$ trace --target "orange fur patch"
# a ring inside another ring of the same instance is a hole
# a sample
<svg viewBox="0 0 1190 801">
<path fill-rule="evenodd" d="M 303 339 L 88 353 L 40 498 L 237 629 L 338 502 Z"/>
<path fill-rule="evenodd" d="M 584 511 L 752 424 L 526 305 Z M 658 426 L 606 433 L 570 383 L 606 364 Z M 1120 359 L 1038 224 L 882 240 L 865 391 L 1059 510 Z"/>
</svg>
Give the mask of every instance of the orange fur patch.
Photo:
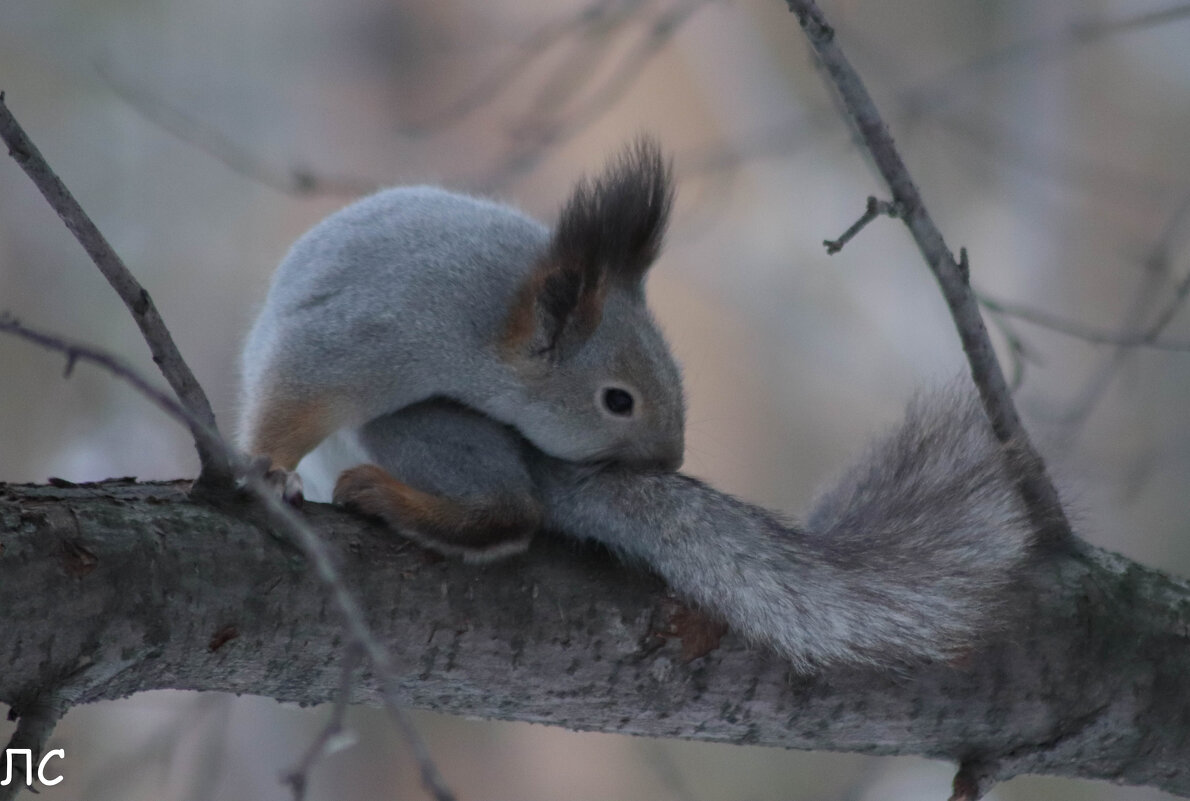
<svg viewBox="0 0 1190 801">
<path fill-rule="evenodd" d="M 533 337 L 537 326 L 537 302 L 545 277 L 545 271 L 539 268 L 530 275 L 517 291 L 505 322 L 504 327 L 498 346 L 501 354 L 505 360 L 510 360 L 524 353 L 525 348 Z"/>
<path fill-rule="evenodd" d="M 431 547 L 440 546 L 447 552 L 480 553 L 507 546 L 510 542 L 527 541 L 541 525 L 541 510 L 529 503 L 515 503 L 507 499 L 461 501 L 424 492 L 398 480 L 376 465 L 365 464 L 345 471 L 339 477 L 334 492 L 334 502 L 378 518 Z"/>
<path fill-rule="evenodd" d="M 343 423 L 334 412 L 334 405 L 328 399 L 309 399 L 301 401 L 267 401 L 261 405 L 257 425 L 250 439 L 249 446 L 253 455 L 265 455 L 271 459 L 273 466 L 292 471 L 303 457 Z"/>
</svg>

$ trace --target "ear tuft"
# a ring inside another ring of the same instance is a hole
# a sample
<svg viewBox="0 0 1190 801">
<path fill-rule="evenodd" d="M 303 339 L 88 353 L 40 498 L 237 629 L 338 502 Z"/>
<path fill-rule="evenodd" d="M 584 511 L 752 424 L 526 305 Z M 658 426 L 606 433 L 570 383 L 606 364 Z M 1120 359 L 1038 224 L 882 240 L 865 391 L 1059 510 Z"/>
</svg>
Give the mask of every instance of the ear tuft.
<svg viewBox="0 0 1190 801">
<path fill-rule="evenodd" d="M 639 283 L 660 252 L 673 201 L 672 171 L 656 140 L 648 136 L 641 136 L 609 162 L 598 178 L 581 180 L 560 213 L 551 244 L 550 261 L 585 273 L 584 285 L 595 285 L 605 278 L 628 284 Z"/>
<path fill-rule="evenodd" d="M 561 212 L 547 251 L 519 291 L 506 321 L 502 339 L 503 350 L 509 354 L 525 352 L 559 361 L 581 344 L 600 326 L 606 294 L 613 284 L 636 288 L 660 251 L 673 200 L 671 169 L 655 139 L 642 136 L 611 161 L 597 178 L 580 180 Z"/>
</svg>

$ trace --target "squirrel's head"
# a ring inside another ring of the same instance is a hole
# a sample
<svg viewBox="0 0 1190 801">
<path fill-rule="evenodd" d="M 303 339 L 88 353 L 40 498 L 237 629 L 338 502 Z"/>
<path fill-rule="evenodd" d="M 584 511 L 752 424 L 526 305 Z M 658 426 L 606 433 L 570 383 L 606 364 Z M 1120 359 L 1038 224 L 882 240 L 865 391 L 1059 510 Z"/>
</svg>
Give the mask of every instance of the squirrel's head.
<svg viewBox="0 0 1190 801">
<path fill-rule="evenodd" d="M 655 141 L 642 137 L 611 162 L 597 179 L 580 181 L 560 213 L 547 250 L 519 289 L 505 323 L 500 346 L 503 357 L 514 367 L 526 386 L 526 402 L 516 426 L 538 447 L 552 456 L 573 461 L 620 461 L 676 469 L 682 462 L 684 450 L 684 401 L 679 370 L 645 303 L 643 280 L 660 250 L 673 198 L 670 169 Z"/>
</svg>

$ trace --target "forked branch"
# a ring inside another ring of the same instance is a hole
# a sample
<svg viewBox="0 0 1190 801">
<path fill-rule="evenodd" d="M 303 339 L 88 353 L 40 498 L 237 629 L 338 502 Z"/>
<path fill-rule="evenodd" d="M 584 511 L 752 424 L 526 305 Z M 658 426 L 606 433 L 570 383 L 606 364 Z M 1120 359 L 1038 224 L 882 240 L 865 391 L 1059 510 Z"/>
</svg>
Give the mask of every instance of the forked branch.
<svg viewBox="0 0 1190 801">
<path fill-rule="evenodd" d="M 1018 484 L 1035 528 L 1047 542 L 1057 543 L 1069 540 L 1072 534 L 1056 490 L 1019 417 L 968 280 L 965 264 L 958 263 L 928 212 L 882 118 L 864 84 L 836 41 L 835 32 L 813 0 L 787 0 L 847 113 L 861 143 L 891 191 L 900 219 L 905 223 L 937 281 L 951 313 L 980 396 L 996 436 L 1005 446 L 1018 452 L 1022 469 Z"/>
<path fill-rule="evenodd" d="M 8 145 L 9 153 L 31 179 L 126 305 L 150 349 L 153 359 L 182 404 L 189 412 L 186 424 L 193 436 L 202 469 L 195 487 L 201 491 L 225 491 L 231 488 L 234 478 L 232 467 L 218 445 L 215 418 L 208 398 L 179 351 L 147 291 L 135 278 L 65 185 L 54 172 L 7 107 L 0 91 L 0 137 Z"/>
</svg>

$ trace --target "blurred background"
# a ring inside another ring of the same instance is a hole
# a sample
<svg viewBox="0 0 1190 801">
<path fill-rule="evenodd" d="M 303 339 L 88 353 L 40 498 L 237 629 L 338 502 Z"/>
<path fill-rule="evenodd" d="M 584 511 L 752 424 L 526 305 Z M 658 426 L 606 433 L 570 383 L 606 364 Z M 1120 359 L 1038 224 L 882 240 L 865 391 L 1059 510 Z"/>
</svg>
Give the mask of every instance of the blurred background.
<svg viewBox="0 0 1190 801">
<path fill-rule="evenodd" d="M 649 281 L 650 300 L 684 367 L 689 401 L 687 470 L 752 501 L 796 515 L 872 434 L 896 420 L 914 389 L 962 375 L 965 365 L 942 299 L 901 223 L 879 218 L 834 257 L 822 249 L 861 215 L 867 196 L 888 197 L 824 88 L 794 19 L 779 0 L 5 0 L 0 5 L 0 90 L 34 141 L 150 291 L 228 431 L 235 417 L 237 348 L 289 243 L 323 216 L 377 186 L 420 181 L 495 195 L 549 220 L 574 180 L 640 131 L 656 133 L 675 160 L 680 195 L 667 249 Z M 949 246 L 969 248 L 975 287 L 1001 311 L 987 316 L 1030 429 L 1050 461 L 1083 537 L 1150 565 L 1190 575 L 1190 312 L 1181 307 L 1190 285 L 1190 3 L 1138 0 L 824 0 L 823 8 L 873 93 Z M 623 738 L 519 724 L 461 721 L 418 712 L 416 718 L 450 784 L 464 799 L 945 799 L 953 769 L 944 763 Z M 57 732 L 66 782 L 44 791 L 44 799 L 288 799 L 277 775 L 295 763 L 329 712 L 281 706 L 267 699 L 158 692 L 71 711 Z M 64 381 L 61 358 L 0 337 L 0 481 L 194 476 L 197 464 L 186 433 L 117 380 L 85 366 Z M 155 376 L 145 345 L 121 304 L 17 166 L 0 159 L 0 306 L 27 323 L 118 352 Z M 383 715 L 355 708 L 349 720 L 358 742 L 321 762 L 313 774 L 310 798 L 422 798 L 407 751 Z M 1158 799 L 1158 792 L 1086 782 L 1022 778 L 994 790 L 993 799 Z"/>
</svg>

